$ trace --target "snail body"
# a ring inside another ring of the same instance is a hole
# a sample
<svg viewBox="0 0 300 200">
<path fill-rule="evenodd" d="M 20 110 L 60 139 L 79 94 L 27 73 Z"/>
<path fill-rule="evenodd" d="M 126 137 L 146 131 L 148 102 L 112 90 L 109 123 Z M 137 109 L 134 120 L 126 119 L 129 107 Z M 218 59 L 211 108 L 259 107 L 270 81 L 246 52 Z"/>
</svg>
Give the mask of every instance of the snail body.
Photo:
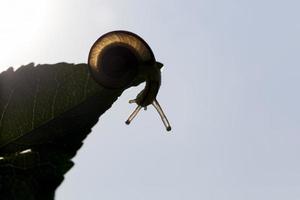
<svg viewBox="0 0 300 200">
<path fill-rule="evenodd" d="M 120 89 L 130 87 L 136 78 L 146 81 L 145 88 L 137 95 L 136 99 L 128 101 L 131 103 L 135 103 L 138 105 L 134 112 L 130 116 L 126 123 L 129 124 L 138 113 L 142 107 L 146 108 L 148 105 L 152 104 L 158 111 L 168 131 L 172 129 L 159 104 L 156 99 L 161 83 L 161 69 L 163 65 L 155 60 L 154 54 L 148 44 L 140 37 L 132 32 L 124 31 L 114 31 L 105 34 L 98 39 L 92 46 L 89 54 L 88 63 L 91 73 L 96 82 L 106 88 L 113 89 Z"/>
</svg>

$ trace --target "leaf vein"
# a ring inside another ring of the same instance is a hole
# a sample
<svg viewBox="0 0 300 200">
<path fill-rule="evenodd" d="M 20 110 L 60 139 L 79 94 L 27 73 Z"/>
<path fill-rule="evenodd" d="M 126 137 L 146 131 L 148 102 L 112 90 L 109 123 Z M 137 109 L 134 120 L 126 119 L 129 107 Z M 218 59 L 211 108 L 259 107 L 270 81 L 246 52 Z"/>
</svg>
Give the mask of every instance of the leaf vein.
<svg viewBox="0 0 300 200">
<path fill-rule="evenodd" d="M 6 113 L 8 107 L 11 101 L 13 94 L 15 90 L 15 89 L 16 88 L 12 89 L 9 95 L 8 101 L 7 102 L 4 107 L 3 111 L 1 115 L 0 122 L 0 130 L 2 127 L 2 125 L 4 117 Z"/>
<path fill-rule="evenodd" d="M 59 87 L 60 87 L 59 81 L 57 80 L 57 76 L 55 76 L 56 87 L 55 92 L 53 96 L 53 98 L 51 108 L 51 116 L 52 120 L 54 118 L 54 114 L 56 101 L 57 96 Z"/>
<path fill-rule="evenodd" d="M 37 96 L 39 92 L 39 89 L 40 79 L 37 80 L 36 88 L 35 92 L 33 105 L 32 118 L 31 128 L 33 129 L 35 125 L 35 113 L 37 100 Z"/>
<path fill-rule="evenodd" d="M 86 98 L 88 85 L 89 79 L 89 73 L 87 73 L 85 84 L 84 89 L 84 100 Z"/>
</svg>

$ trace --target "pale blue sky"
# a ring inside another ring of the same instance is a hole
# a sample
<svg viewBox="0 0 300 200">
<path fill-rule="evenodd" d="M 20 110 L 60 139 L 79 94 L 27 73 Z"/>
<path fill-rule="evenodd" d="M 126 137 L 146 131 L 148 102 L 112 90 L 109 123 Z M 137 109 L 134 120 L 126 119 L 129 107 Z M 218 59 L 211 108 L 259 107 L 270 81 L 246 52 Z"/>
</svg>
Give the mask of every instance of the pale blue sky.
<svg viewBox="0 0 300 200">
<path fill-rule="evenodd" d="M 49 0 L 39 7 L 44 12 L 33 11 L 44 20 L 22 19 L 15 24 L 29 20 L 31 25 L 38 24 L 32 34 L 27 34 L 20 49 L 14 48 L 5 54 L 9 59 L 0 61 L 1 66 L 26 64 L 32 61 L 37 63 L 74 62 L 86 62 L 89 48 L 98 37 L 111 30 L 123 29 L 135 32 L 144 38 L 152 48 L 157 59 L 164 64 L 162 86 L 158 98 L 173 126 L 173 131 L 169 135 L 165 130 L 155 110 L 151 108 L 139 115 L 129 127 L 124 122 L 135 106 L 128 104 L 128 100 L 134 98 L 142 87 L 130 89 L 123 94 L 109 111 L 105 113 L 86 140 L 82 148 L 74 159 L 75 167 L 67 173 L 66 179 L 57 192 L 57 200 L 94 200 L 98 199 L 113 200 L 186 200 L 267 200 L 298 200 L 300 196 L 300 138 L 299 107 L 300 62 L 299 58 L 300 44 L 299 2 L 290 0 L 283 1 L 273 0 L 226 0 L 147 1 L 127 0 L 120 1 L 74 0 Z M 0 32 L 0 40 L 5 37 Z"/>
</svg>

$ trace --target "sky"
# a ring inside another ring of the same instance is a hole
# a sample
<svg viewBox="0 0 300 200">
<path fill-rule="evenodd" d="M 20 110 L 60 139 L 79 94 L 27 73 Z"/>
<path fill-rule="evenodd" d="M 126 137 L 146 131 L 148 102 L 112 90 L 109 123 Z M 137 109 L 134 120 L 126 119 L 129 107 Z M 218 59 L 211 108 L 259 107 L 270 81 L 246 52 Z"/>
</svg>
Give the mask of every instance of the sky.
<svg viewBox="0 0 300 200">
<path fill-rule="evenodd" d="M 300 95 L 298 91 L 300 82 L 300 62 L 299 58 L 300 44 L 299 1 L 259 0 L 184 0 L 147 1 L 127 0 L 120 1 L 80 0 L 0 0 L 0 71 L 10 66 L 18 67 L 29 62 L 42 63 L 55 63 L 59 62 L 86 63 L 89 50 L 94 41 L 104 33 L 114 30 L 127 30 L 137 33 L 146 40 L 151 47 L 158 61 L 164 63 L 161 88 L 158 98 L 173 128 L 171 133 L 166 132 L 156 111 L 152 108 L 140 113 L 130 126 L 125 125 L 125 120 L 135 107 L 127 102 L 136 96 L 143 86 L 128 89 L 101 118 L 74 159 L 75 165 L 66 175 L 66 179 L 56 192 L 56 200 L 93 200 L 97 199 L 116 200 L 167 200 L 200 200 L 266 200 L 298 200 L 300 195 L 300 115 Z"/>
</svg>

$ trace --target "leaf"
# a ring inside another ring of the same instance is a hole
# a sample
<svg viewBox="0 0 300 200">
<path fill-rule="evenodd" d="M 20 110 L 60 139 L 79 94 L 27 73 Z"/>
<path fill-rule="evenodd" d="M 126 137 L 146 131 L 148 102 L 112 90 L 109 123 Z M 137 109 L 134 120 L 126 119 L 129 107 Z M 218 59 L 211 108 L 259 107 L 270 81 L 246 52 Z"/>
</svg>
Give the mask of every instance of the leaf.
<svg viewBox="0 0 300 200">
<path fill-rule="evenodd" d="M 94 81 L 89 72 L 87 64 L 75 64 L 60 63 L 53 65 L 41 65 L 35 66 L 32 63 L 21 67 L 15 71 L 11 68 L 0 74 L 0 199 L 43 200 L 54 199 L 55 190 L 62 182 L 65 174 L 73 165 L 71 159 L 75 156 L 76 152 L 81 146 L 84 139 L 91 131 L 91 128 L 97 123 L 98 119 L 113 103 L 122 92 L 122 90 L 110 90 L 102 87 Z M 141 81 L 135 80 L 136 85 Z"/>
</svg>

